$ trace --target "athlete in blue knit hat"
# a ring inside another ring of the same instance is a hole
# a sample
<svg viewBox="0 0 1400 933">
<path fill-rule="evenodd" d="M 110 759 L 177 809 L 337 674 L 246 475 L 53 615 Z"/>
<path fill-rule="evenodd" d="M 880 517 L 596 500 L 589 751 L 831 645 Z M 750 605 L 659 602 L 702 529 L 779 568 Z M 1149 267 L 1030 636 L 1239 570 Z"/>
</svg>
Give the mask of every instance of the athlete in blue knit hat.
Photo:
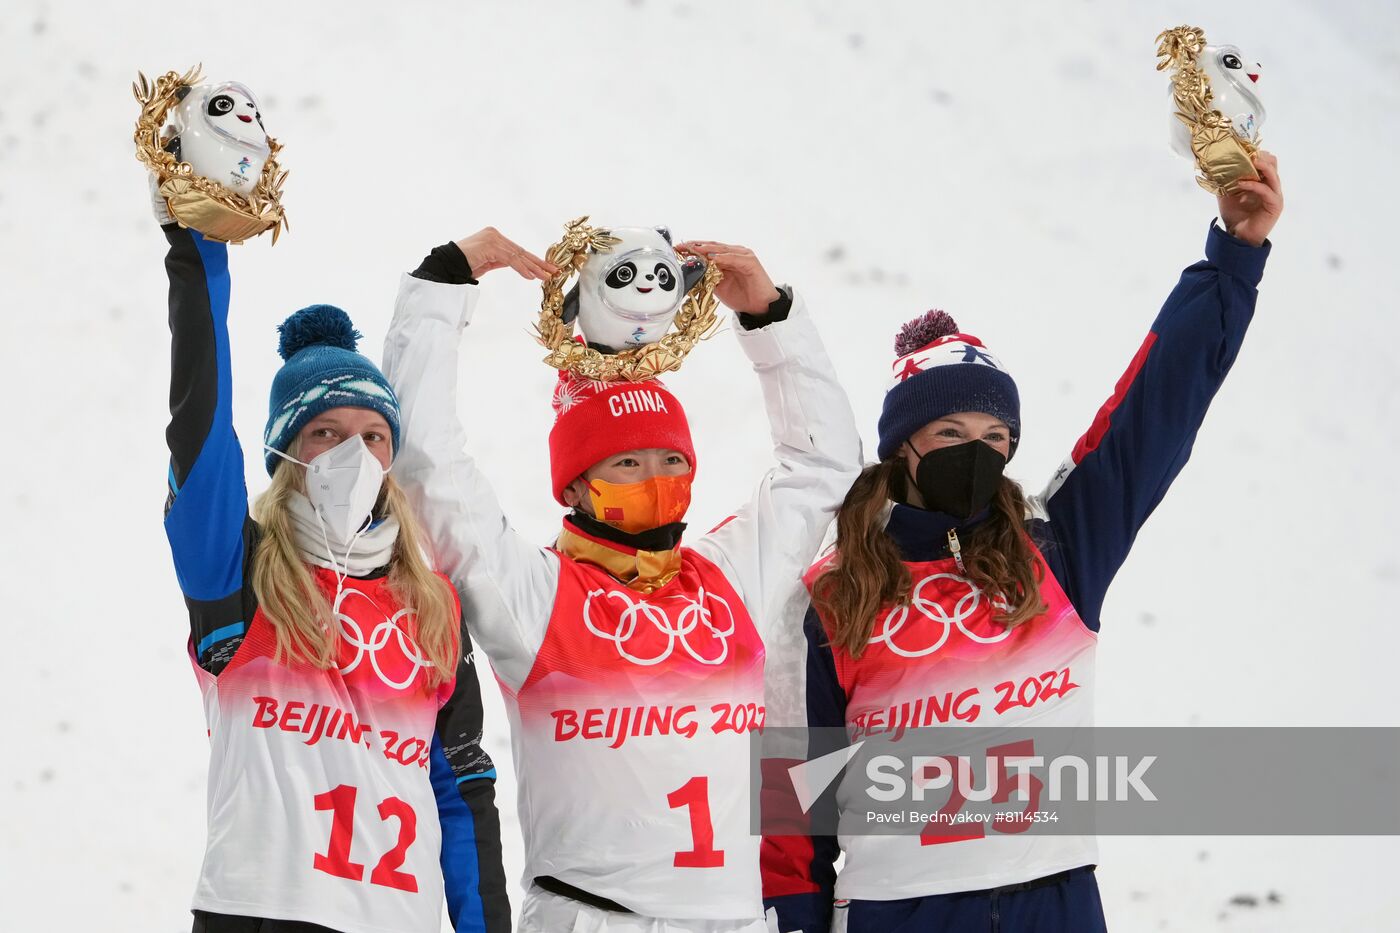
<svg viewBox="0 0 1400 933">
<path fill-rule="evenodd" d="M 917 761 L 945 761 L 929 752 L 930 741 L 967 731 L 942 726 L 983 726 L 999 739 L 958 746 L 953 755 L 988 761 L 977 786 L 925 771 L 918 793 L 890 799 L 870 792 L 865 766 L 850 765 L 851 781 L 830 788 L 813 806 L 782 806 L 780 787 L 764 798 L 766 827 L 801 826 L 807 833 L 764 837 L 764 895 L 782 931 L 868 933 L 908 930 L 1094 933 L 1106 927 L 1095 877 L 1096 847 L 1090 826 L 1047 833 L 1035 823 L 1065 800 L 1052 800 L 1060 774 L 1032 764 L 1057 758 L 1047 733 L 1080 735 L 1092 724 L 1097 634 L 1104 594 L 1144 523 L 1184 465 L 1213 397 L 1236 358 L 1252 315 L 1282 197 L 1275 158 L 1261 151 L 1255 160 L 1261 179 L 1218 201 L 1221 226 L 1211 224 L 1202 261 L 1186 268 L 1116 388 L 1039 497 L 1029 498 L 1002 472 L 1021 438 L 1018 389 L 1001 361 L 942 312 L 930 312 L 902 330 L 878 428 L 880 462 L 863 471 L 838 511 L 836 550 L 809 571 L 806 662 L 794 671 L 768 671 L 787 685 L 805 682 L 805 710 L 793 717 L 871 750 L 888 736 Z M 894 835 L 877 825 L 891 814 L 907 824 L 913 806 L 916 830 Z"/>
<path fill-rule="evenodd" d="M 267 471 L 272 474 L 278 461 L 277 452 L 284 452 L 300 437 L 302 459 L 309 459 L 330 448 L 328 440 L 360 433 L 377 460 L 387 470 L 399 439 L 399 408 L 394 393 L 377 366 L 355 349 L 361 336 L 343 310 L 329 305 L 312 305 L 293 314 L 279 327 L 279 354 L 286 361 L 272 381 L 265 438 Z M 346 429 L 322 437 L 318 431 L 301 438 L 307 425 L 340 408 L 349 408 L 330 417 Z"/>
<path fill-rule="evenodd" d="M 169 494 L 164 522 L 190 617 L 189 654 L 204 697 L 210 740 L 207 848 L 193 902 L 195 930 L 207 933 L 388 930 L 438 933 L 444 896 L 455 928 L 505 932 L 510 923 L 494 797 L 494 767 L 480 746 L 483 709 L 457 594 L 425 561 L 413 512 L 389 471 L 399 438 L 399 405 L 378 367 L 356 351 L 358 335 L 345 312 L 323 304 L 297 311 L 280 328 L 281 369 L 273 381 L 264 440 L 271 486 L 249 511 L 241 449 L 233 428 L 227 318 L 230 289 L 227 248 L 165 219 L 172 357 Z"/>
</svg>

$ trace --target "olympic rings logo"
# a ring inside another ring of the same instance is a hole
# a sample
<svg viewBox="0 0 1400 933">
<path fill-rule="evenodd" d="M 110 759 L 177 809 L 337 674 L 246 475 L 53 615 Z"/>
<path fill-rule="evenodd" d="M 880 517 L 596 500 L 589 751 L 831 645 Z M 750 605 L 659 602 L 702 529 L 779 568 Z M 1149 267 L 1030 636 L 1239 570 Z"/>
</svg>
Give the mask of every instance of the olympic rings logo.
<svg viewBox="0 0 1400 933">
<path fill-rule="evenodd" d="M 992 636 L 977 635 L 964 624 L 980 609 L 984 594 L 982 590 L 966 578 L 950 573 L 936 573 L 923 578 L 914 588 L 908 605 L 893 608 L 884 616 L 879 632 L 870 639 L 870 643 L 883 642 L 895 654 L 908 658 L 924 657 L 936 651 L 946 643 L 954 626 L 970 640 L 981 644 L 990 644 L 1002 641 L 1010 632 L 1009 627 Z M 904 627 L 913 609 L 932 622 L 942 624 L 942 629 L 935 642 L 925 647 L 910 650 L 895 643 L 895 637 Z M 937 600 L 926 598 L 923 594 L 924 588 L 934 581 L 942 579 L 956 581 L 967 587 L 967 592 L 960 595 L 950 610 Z M 998 597 L 990 601 L 993 607 L 1005 611 L 1010 607 L 1002 598 Z"/>
<path fill-rule="evenodd" d="M 627 593 L 614 590 L 595 589 L 588 593 L 583 608 L 583 621 L 588 630 L 600 638 L 613 642 L 622 658 L 637 665 L 648 666 L 660 663 L 671 657 L 678 643 L 691 658 L 703 665 L 721 665 L 728 657 L 728 639 L 735 633 L 736 623 L 732 610 L 724 598 L 705 591 L 702 587 L 694 600 L 684 593 L 667 598 L 685 602 L 675 618 L 661 608 L 643 599 L 634 602 Z M 667 639 L 664 648 L 653 656 L 645 657 L 632 653 L 627 647 L 643 619 Z M 611 632 L 601 628 L 592 619 L 592 602 L 597 597 L 618 601 L 623 607 Z M 707 657 L 690 644 L 688 636 L 702 625 L 719 644 L 718 656 Z M 716 624 L 712 605 L 722 610 L 727 622 L 721 626 Z"/>
<path fill-rule="evenodd" d="M 365 657 L 369 657 L 370 665 L 382 683 L 393 689 L 403 690 L 413 683 L 419 671 L 434 666 L 422 656 L 416 644 L 400 624 L 400 620 L 411 613 L 406 607 L 375 625 L 366 641 L 360 623 L 340 610 L 346 596 L 353 594 L 362 597 L 383 614 L 383 609 L 373 600 L 356 589 L 344 588 L 337 596 L 333 609 L 339 627 L 342 640 L 356 650 L 354 658 L 339 670 L 344 675 L 348 675 L 359 667 Z M 406 678 L 401 681 L 394 680 L 379 665 L 379 652 L 388 645 L 391 638 L 396 638 L 400 654 L 412 665 Z"/>
</svg>

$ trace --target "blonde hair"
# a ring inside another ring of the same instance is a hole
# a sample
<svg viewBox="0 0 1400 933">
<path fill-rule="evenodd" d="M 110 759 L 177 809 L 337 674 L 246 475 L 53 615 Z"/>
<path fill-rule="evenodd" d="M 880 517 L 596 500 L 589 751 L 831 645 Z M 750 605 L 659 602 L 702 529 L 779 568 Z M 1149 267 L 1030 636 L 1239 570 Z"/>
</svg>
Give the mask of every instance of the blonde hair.
<svg viewBox="0 0 1400 933">
<path fill-rule="evenodd" d="M 812 583 L 813 601 L 831 630 L 830 643 L 859 659 L 870 639 L 878 615 L 885 607 L 907 605 L 913 579 L 894 542 L 885 531 L 885 510 L 895 488 L 897 472 L 907 469 L 903 460 L 897 457 L 866 467 L 856 480 L 837 513 L 836 555 Z M 968 534 L 962 549 L 967 578 L 978 587 L 1005 600 L 1009 609 L 995 611 L 994 620 L 1010 629 L 1043 613 L 1049 608 L 1041 596 L 1039 584 L 1044 571 L 1025 529 L 1026 501 L 1019 485 L 1005 476 L 992 502 L 991 515 Z"/>
<path fill-rule="evenodd" d="M 259 605 L 275 632 L 277 661 L 287 658 L 303 660 L 325 670 L 336 664 L 340 628 L 333 624 L 330 596 L 320 587 L 297 547 L 288 506 L 289 497 L 305 490 L 305 468 L 279 460 L 269 489 L 257 498 L 252 512 L 261 534 L 254 557 L 253 586 Z M 396 517 L 400 526 L 389 564 L 388 587 L 400 606 L 413 608 L 413 636 L 423 656 L 433 665 L 427 672 L 429 685 L 435 687 L 454 676 L 460 655 L 460 621 L 451 587 L 431 570 L 421 553 L 421 530 L 401 486 L 387 473 L 375 512 Z M 299 445 L 295 440 L 287 452 L 296 458 Z"/>
</svg>

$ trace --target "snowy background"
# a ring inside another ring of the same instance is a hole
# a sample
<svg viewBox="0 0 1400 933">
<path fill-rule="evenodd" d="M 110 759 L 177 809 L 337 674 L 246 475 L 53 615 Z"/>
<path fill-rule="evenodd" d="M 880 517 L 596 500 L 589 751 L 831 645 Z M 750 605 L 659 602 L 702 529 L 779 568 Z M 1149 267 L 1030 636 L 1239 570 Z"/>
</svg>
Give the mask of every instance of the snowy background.
<svg viewBox="0 0 1400 933">
<path fill-rule="evenodd" d="M 987 342 L 1019 379 L 1027 431 L 1012 475 L 1039 489 L 1108 394 L 1182 267 L 1198 259 L 1214 205 L 1167 146 L 1166 80 L 1153 70 L 1156 33 L 1187 21 L 1264 63 L 1265 145 L 1279 155 L 1288 200 L 1250 336 L 1183 475 L 1145 531 L 1104 607 L 1099 718 L 1110 725 L 1393 725 L 1400 512 L 1393 479 L 1400 380 L 1400 265 L 1392 252 L 1400 189 L 1388 169 L 1400 142 L 1400 7 L 1364 2 L 997 3 L 679 2 L 120 4 L 9 0 L 0 19 L 0 353 L 9 400 L 0 502 L 7 523 L 0 558 L 13 583 L 0 659 L 0 898 L 6 930 L 183 931 L 204 841 L 205 725 L 184 649 L 186 619 L 162 532 L 168 344 L 161 236 L 148 215 L 144 171 L 132 156 L 132 78 L 202 61 L 207 75 L 243 80 L 260 93 L 267 127 L 285 143 L 291 233 L 273 250 L 264 238 L 233 251 L 235 408 L 254 493 L 266 483 L 257 448 L 276 359 L 273 326 L 294 308 L 324 300 L 349 309 L 377 358 L 398 278 L 432 246 L 491 224 L 538 252 L 578 213 L 613 223 L 668 223 L 679 236 L 741 241 L 810 298 L 871 447 L 893 330 L 914 313 L 939 305 Z M 1400 841 L 1393 838 L 1103 838 L 1100 878 L 1113 930 L 1396 930 Z M 546 542 L 559 515 L 547 492 L 548 371 L 527 335 L 539 290 L 500 271 L 489 276 L 463 362 L 462 396 L 475 449 L 521 529 Z M 702 528 L 745 498 L 769 459 L 758 389 L 731 337 L 703 346 L 672 385 L 687 402 L 703 459 L 692 518 Z M 489 718 L 511 877 L 521 869 L 506 721 L 488 678 Z"/>
</svg>

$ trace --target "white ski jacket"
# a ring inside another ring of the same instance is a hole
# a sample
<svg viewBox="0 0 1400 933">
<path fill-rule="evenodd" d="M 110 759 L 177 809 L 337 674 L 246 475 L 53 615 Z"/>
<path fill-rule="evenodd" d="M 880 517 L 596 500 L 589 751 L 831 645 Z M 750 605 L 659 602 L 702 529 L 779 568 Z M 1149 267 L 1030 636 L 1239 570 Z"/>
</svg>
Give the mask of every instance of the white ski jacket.
<svg viewBox="0 0 1400 933">
<path fill-rule="evenodd" d="M 735 919 L 761 918 L 759 838 L 750 833 L 749 733 L 764 722 L 763 660 L 777 648 L 799 659 L 806 651 L 801 626 L 775 631 L 790 600 L 805 598 L 801 576 L 816 554 L 832 517 L 861 467 L 861 445 L 850 406 L 801 298 L 796 296 L 787 319 L 735 333 L 761 381 L 777 462 L 767 470 L 747 506 L 683 551 L 684 569 L 674 581 L 645 597 L 600 570 L 525 539 L 511 527 L 494 492 L 466 451 L 467 439 L 456 410 L 459 336 L 471 319 L 477 288 L 403 277 L 382 367 L 401 400 L 402 444 L 393 468 L 422 518 L 434 563 L 458 586 L 471 635 L 492 662 L 509 708 L 527 862 L 524 882 L 546 875 L 654 918 Z"/>
</svg>

